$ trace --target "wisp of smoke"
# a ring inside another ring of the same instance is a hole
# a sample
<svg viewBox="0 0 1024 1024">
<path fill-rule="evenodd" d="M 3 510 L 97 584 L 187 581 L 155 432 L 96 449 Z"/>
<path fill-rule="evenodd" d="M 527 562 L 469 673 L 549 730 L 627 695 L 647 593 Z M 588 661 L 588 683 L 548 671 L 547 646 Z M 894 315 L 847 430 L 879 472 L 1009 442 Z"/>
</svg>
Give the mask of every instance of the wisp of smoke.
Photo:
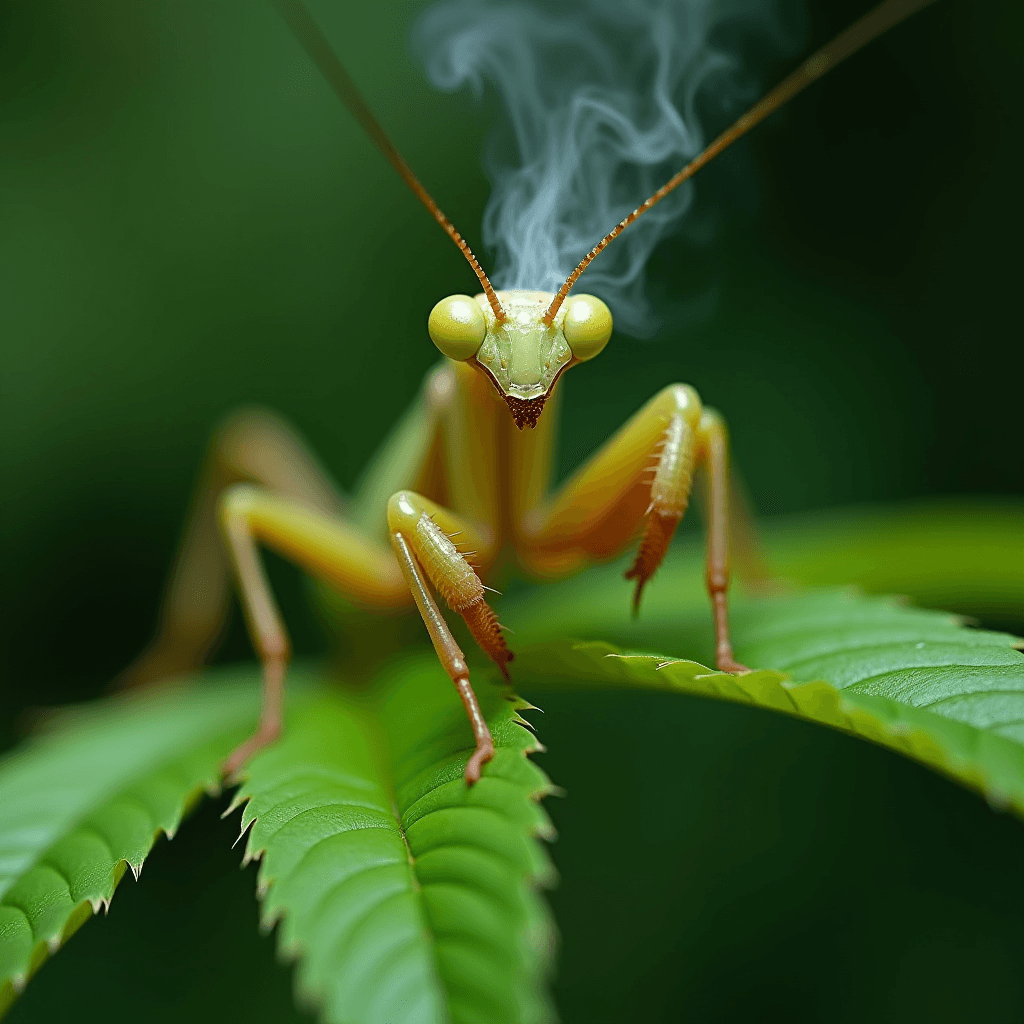
<svg viewBox="0 0 1024 1024">
<path fill-rule="evenodd" d="M 479 97 L 487 83 L 498 91 L 511 125 L 519 162 L 511 166 L 495 145 L 485 161 L 494 188 L 484 215 L 483 243 L 495 253 L 495 286 L 556 291 L 578 262 L 606 232 L 700 151 L 706 141 L 697 114 L 698 97 L 706 96 L 721 108 L 751 93 L 738 60 L 720 40 L 737 23 L 774 23 L 770 0 L 583 0 L 534 4 L 512 0 L 445 0 L 424 13 L 415 35 L 432 84 L 449 92 L 467 84 Z M 686 183 L 644 215 L 605 251 L 585 273 L 580 287 L 607 300 L 620 327 L 635 335 L 649 334 L 654 324 L 644 293 L 644 268 L 654 246 L 679 223 L 693 201 L 692 183 Z"/>
</svg>

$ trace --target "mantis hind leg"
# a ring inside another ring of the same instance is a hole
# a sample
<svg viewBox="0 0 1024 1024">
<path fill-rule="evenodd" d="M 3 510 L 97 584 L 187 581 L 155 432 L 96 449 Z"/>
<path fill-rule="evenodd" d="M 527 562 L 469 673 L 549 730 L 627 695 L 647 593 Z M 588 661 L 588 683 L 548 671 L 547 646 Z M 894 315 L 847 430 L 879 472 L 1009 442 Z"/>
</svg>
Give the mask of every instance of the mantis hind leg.
<svg viewBox="0 0 1024 1024">
<path fill-rule="evenodd" d="M 264 703 L 257 731 L 228 757 L 223 768 L 230 776 L 254 754 L 277 738 L 282 727 L 283 689 L 290 648 L 287 633 L 259 556 L 258 544 L 265 544 L 338 590 L 343 595 L 368 607 L 387 608 L 409 604 L 409 594 L 395 560 L 386 546 L 368 537 L 361 529 L 336 516 L 327 515 L 300 502 L 251 485 L 238 484 L 223 493 L 219 506 L 221 526 L 237 584 L 250 636 L 263 666 Z"/>
<path fill-rule="evenodd" d="M 222 634 L 231 603 L 231 570 L 217 522 L 217 503 L 224 490 L 237 483 L 252 483 L 327 516 L 345 514 L 370 534 L 390 494 L 398 487 L 412 485 L 433 494 L 441 486 L 436 462 L 439 416 L 450 394 L 450 384 L 442 367 L 428 373 L 421 393 L 375 460 L 350 506 L 296 431 L 281 418 L 264 409 L 246 409 L 232 415 L 213 435 L 199 476 L 186 528 L 162 602 L 156 635 L 149 647 L 121 675 L 115 685 L 124 688 L 191 671 L 202 665 Z"/>
<path fill-rule="evenodd" d="M 129 687 L 193 670 L 202 664 L 222 633 L 230 607 L 231 586 L 229 565 L 217 524 L 216 509 L 219 496 L 230 485 L 245 481 L 258 483 L 274 493 L 288 496 L 308 507 L 326 514 L 339 514 L 343 507 L 343 497 L 296 432 L 283 419 L 264 409 L 244 409 L 230 416 L 213 435 L 200 475 L 189 513 L 187 525 L 163 599 L 155 639 L 116 681 L 118 687 Z"/>
</svg>

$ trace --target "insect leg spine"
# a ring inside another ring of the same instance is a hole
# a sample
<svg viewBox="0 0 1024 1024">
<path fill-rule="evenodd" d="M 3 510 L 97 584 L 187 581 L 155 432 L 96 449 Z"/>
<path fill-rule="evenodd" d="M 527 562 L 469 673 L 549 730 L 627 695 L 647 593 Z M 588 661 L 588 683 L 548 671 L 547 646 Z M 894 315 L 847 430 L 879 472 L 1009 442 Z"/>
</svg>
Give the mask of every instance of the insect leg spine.
<svg viewBox="0 0 1024 1024">
<path fill-rule="evenodd" d="M 637 583 L 634 599 L 634 613 L 638 610 L 644 586 L 664 559 L 676 529 L 687 508 L 691 488 L 696 449 L 696 431 L 682 412 L 675 412 L 670 417 L 662 434 L 651 491 L 647 522 L 635 560 L 625 575 L 627 579 L 635 579 Z"/>
<path fill-rule="evenodd" d="M 685 418 L 677 413 L 671 417 L 663 435 L 660 452 L 657 458 L 655 473 L 651 488 L 651 512 L 680 520 L 687 509 L 692 482 L 695 453 L 695 432 Z"/>
<path fill-rule="evenodd" d="M 420 515 L 415 525 L 416 553 L 440 594 L 451 609 L 461 613 L 469 606 L 482 599 L 484 591 L 483 584 L 465 556 L 429 515 Z"/>
</svg>

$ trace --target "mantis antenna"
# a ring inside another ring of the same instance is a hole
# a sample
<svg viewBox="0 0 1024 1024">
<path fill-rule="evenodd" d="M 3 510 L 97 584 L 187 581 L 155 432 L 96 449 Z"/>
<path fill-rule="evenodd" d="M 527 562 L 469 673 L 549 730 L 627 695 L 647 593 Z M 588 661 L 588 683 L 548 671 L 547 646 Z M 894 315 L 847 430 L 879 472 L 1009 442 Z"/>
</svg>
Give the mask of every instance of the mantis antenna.
<svg viewBox="0 0 1024 1024">
<path fill-rule="evenodd" d="M 576 281 L 597 255 L 614 239 L 643 214 L 752 128 L 837 64 L 890 28 L 925 6 L 933 0 L 886 0 L 814 54 L 709 144 L 702 152 L 610 231 L 582 260 L 556 294 L 542 318 L 546 324 L 550 324 Z"/>
<path fill-rule="evenodd" d="M 505 320 L 505 313 L 491 283 L 467 243 L 421 183 L 392 143 L 332 49 L 302 0 L 276 0 L 276 6 L 300 43 L 352 115 L 409 187 L 464 255 L 478 278 L 498 322 Z"/>
</svg>

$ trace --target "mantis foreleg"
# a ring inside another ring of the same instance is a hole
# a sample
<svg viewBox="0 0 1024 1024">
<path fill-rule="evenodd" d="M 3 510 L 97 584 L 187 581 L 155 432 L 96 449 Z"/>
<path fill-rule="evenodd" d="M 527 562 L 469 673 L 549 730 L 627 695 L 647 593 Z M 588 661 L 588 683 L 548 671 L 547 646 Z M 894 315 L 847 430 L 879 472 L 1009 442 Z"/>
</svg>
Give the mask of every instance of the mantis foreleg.
<svg viewBox="0 0 1024 1024">
<path fill-rule="evenodd" d="M 221 501 L 221 520 L 252 640 L 261 659 L 264 673 L 264 706 L 257 732 L 231 754 L 224 768 L 231 773 L 280 734 L 283 684 L 289 653 L 289 641 L 260 560 L 257 545 L 265 545 L 288 557 L 311 575 L 328 582 L 343 595 L 367 607 L 388 608 L 416 602 L 441 661 L 460 694 L 474 731 L 476 749 L 465 772 L 469 782 L 479 779 L 481 765 L 493 755 L 493 743 L 471 687 L 466 662 L 431 595 L 427 578 L 443 596 L 450 607 L 463 616 L 476 639 L 502 670 L 511 657 L 491 609 L 483 599 L 484 588 L 472 566 L 450 537 L 459 535 L 466 545 L 482 546 L 484 542 L 467 522 L 413 492 L 399 491 L 388 504 L 388 524 L 394 553 L 345 520 L 324 515 L 295 501 L 249 485 L 237 485 L 226 492 Z"/>
<path fill-rule="evenodd" d="M 686 507 L 689 491 L 694 439 L 703 408 L 695 389 L 685 385 L 672 385 L 663 389 L 622 426 L 553 496 L 526 517 L 527 532 L 524 555 L 529 567 L 540 573 L 560 573 L 576 564 L 616 556 L 632 542 L 657 496 L 660 500 L 657 512 L 678 523 Z M 642 586 L 661 560 L 655 557 L 638 583 Z M 656 496 L 651 475 L 659 482 Z M 666 442 L 672 443 L 671 451 L 665 452 Z"/>
<path fill-rule="evenodd" d="M 474 731 L 477 747 L 466 768 L 466 780 L 472 784 L 479 779 L 482 765 L 494 755 L 493 742 L 469 681 L 469 671 L 464 657 L 433 598 L 427 580 L 440 592 L 451 609 L 461 615 L 477 642 L 508 679 L 506 664 L 512 660 L 496 617 L 484 597 L 485 589 L 465 552 L 478 553 L 486 543 L 467 522 L 419 495 L 406 491 L 395 494 L 388 504 L 388 521 L 393 549 L 440 660 L 462 699 Z"/>
<path fill-rule="evenodd" d="M 637 582 L 633 606 L 638 607 L 644 586 L 659 566 L 687 507 L 695 465 L 705 463 L 708 470 L 708 584 L 716 625 L 716 657 L 718 668 L 727 671 L 743 670 L 733 659 L 729 634 L 726 597 L 729 579 L 728 490 L 728 459 L 725 426 L 717 414 L 702 408 L 698 394 L 687 385 L 671 385 L 657 394 L 616 433 L 547 503 L 527 516 L 523 561 L 537 572 L 557 574 L 592 560 L 614 556 L 627 547 L 643 525 L 643 534 L 636 559 L 626 575 Z"/>
</svg>

